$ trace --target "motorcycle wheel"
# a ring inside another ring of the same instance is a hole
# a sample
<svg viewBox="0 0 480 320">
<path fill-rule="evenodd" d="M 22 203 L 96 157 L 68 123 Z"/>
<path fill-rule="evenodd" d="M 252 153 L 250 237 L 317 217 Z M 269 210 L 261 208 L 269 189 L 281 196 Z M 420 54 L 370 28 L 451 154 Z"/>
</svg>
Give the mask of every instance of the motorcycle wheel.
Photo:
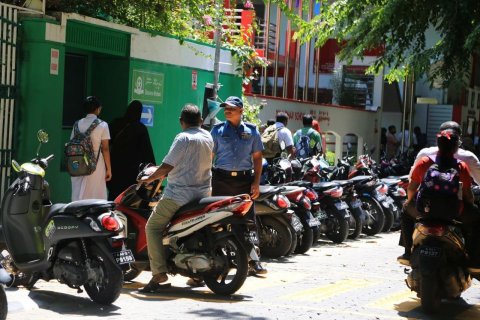
<svg viewBox="0 0 480 320">
<path fill-rule="evenodd" d="M 312 247 L 313 241 L 313 231 L 312 229 L 307 222 L 302 220 L 302 224 L 304 229 L 298 240 L 298 242 L 296 248 L 294 252 L 298 254 L 305 254 Z"/>
<path fill-rule="evenodd" d="M 265 216 L 261 218 L 261 226 L 259 229 L 259 235 L 260 245 L 259 245 L 262 256 L 273 258 L 278 258 L 287 254 L 292 245 L 292 238 L 297 235 L 291 233 L 287 225 L 272 217 Z"/>
<path fill-rule="evenodd" d="M 363 208 L 367 214 L 367 218 L 363 227 L 363 232 L 367 235 L 371 236 L 375 235 L 381 231 L 384 225 L 385 217 L 382 209 L 379 203 L 375 200 L 371 198 L 367 197 L 362 197 L 361 200 L 363 204 Z"/>
<path fill-rule="evenodd" d="M 362 219 L 358 216 L 356 216 L 352 214 L 353 220 L 354 218 L 354 223 L 355 225 L 353 229 L 354 229 L 352 234 L 348 235 L 348 238 L 351 239 L 357 239 L 360 235 L 362 231 L 363 225 Z"/>
<path fill-rule="evenodd" d="M 128 269 L 124 271 L 123 272 L 123 280 L 126 281 L 131 281 L 135 279 L 142 271 L 135 266 L 135 264 L 130 264 Z"/>
<path fill-rule="evenodd" d="M 394 223 L 394 213 L 391 206 L 387 207 L 389 208 L 382 207 L 385 216 L 384 225 L 382 229 L 382 232 L 389 232 L 392 227 Z"/>
<path fill-rule="evenodd" d="M 223 238 L 216 241 L 213 251 L 215 255 L 214 259 L 219 259 L 224 262 L 224 266 L 223 270 L 219 270 L 220 272 L 214 275 L 211 274 L 204 277 L 205 285 L 216 294 L 225 295 L 231 295 L 241 288 L 247 277 L 248 273 L 248 258 L 247 254 L 239 242 L 233 238 Z M 235 270 L 234 274 L 229 273 L 233 270 Z"/>
<path fill-rule="evenodd" d="M 6 295 L 5 291 L 4 286 L 0 284 L 0 320 L 5 320 L 7 316 L 8 310 L 8 304 Z"/>
<path fill-rule="evenodd" d="M 90 298 L 95 302 L 104 305 L 110 305 L 119 297 L 123 283 L 123 274 L 120 268 L 99 248 L 95 245 L 92 245 L 89 252 L 92 265 L 99 267 L 102 274 L 100 283 L 95 283 L 91 282 L 84 284 L 85 290 Z"/>
<path fill-rule="evenodd" d="M 440 305 L 441 300 L 439 296 L 438 289 L 438 285 L 437 281 L 435 277 L 429 276 L 421 276 L 420 289 L 420 296 L 422 309 L 429 314 L 435 313 L 438 309 Z"/>
<path fill-rule="evenodd" d="M 326 219 L 327 223 L 327 228 L 326 237 L 335 243 L 340 243 L 344 242 L 347 238 L 349 230 L 349 225 L 348 220 L 343 217 L 343 211 L 336 212 L 332 215 L 329 215 L 329 218 Z"/>
<path fill-rule="evenodd" d="M 288 224 L 288 228 L 292 236 L 292 241 L 290 247 L 288 251 L 284 256 L 288 256 L 292 255 L 297 247 L 298 243 L 298 235 L 297 233 L 291 224 Z"/>
</svg>

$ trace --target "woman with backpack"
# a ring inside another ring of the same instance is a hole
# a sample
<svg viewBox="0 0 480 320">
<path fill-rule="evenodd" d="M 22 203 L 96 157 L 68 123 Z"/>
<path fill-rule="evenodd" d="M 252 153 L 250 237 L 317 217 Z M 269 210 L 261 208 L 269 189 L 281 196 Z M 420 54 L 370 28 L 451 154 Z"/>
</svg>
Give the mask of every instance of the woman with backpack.
<svg viewBox="0 0 480 320">
<path fill-rule="evenodd" d="M 465 213 L 463 209 L 464 205 L 472 206 L 474 199 L 471 189 L 471 179 L 467 165 L 462 161 L 455 159 L 454 156 L 458 150 L 460 143 L 460 136 L 455 130 L 447 129 L 439 132 L 437 136 L 438 154 L 430 156 L 425 156 L 416 161 L 411 173 L 410 182 L 407 191 L 407 200 L 404 205 L 405 211 L 409 219 L 415 219 L 423 215 L 432 215 L 441 219 L 448 219 L 453 218 L 461 220 L 465 219 Z M 402 239 L 405 246 L 405 253 L 396 259 L 402 264 L 410 265 L 411 248 L 413 243 L 413 227 L 406 224 L 407 220 L 402 219 Z M 458 195 L 460 188 L 462 195 L 461 201 Z"/>
<path fill-rule="evenodd" d="M 108 124 L 98 118 L 102 108 L 100 100 L 94 96 L 88 96 L 84 102 L 84 108 L 87 115 L 83 118 L 75 122 L 71 135 L 71 139 L 67 146 L 73 142 L 71 141 L 77 140 L 78 145 L 83 144 L 91 145 L 91 152 L 86 153 L 84 158 L 87 158 L 89 163 L 93 170 L 87 174 L 72 176 L 72 170 L 69 166 L 74 162 L 67 161 L 67 170 L 71 173 L 72 189 L 72 201 L 87 199 L 107 199 L 107 193 L 106 182 L 112 178 L 110 159 L 109 144 L 110 136 Z M 85 143 L 79 139 L 90 140 Z"/>
</svg>

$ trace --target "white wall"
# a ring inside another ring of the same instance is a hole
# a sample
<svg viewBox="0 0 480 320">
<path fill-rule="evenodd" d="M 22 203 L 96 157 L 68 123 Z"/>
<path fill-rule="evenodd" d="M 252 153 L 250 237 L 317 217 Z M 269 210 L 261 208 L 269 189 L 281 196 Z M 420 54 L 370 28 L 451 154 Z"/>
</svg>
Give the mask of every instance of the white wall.
<svg viewBox="0 0 480 320">
<path fill-rule="evenodd" d="M 369 147 L 375 146 L 379 151 L 380 127 L 380 112 L 375 112 L 346 107 L 319 105 L 311 103 L 297 102 L 284 99 L 265 97 L 257 98 L 253 96 L 248 96 L 247 99 L 252 104 L 265 104 L 259 115 L 259 119 L 264 123 L 269 119 L 275 118 L 278 112 L 285 111 L 289 116 L 288 128 L 294 133 L 298 129 L 303 127 L 302 118 L 305 113 L 311 113 L 319 122 L 322 132 L 333 131 L 337 133 L 343 138 L 348 134 L 356 134 L 360 138 L 359 140 L 367 143 Z"/>
</svg>

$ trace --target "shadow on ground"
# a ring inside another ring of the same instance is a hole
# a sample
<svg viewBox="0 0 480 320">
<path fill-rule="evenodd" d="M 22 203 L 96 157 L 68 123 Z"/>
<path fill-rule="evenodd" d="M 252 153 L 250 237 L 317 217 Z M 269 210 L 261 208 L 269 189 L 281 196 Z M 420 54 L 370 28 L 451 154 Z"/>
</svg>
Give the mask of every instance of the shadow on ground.
<svg viewBox="0 0 480 320">
<path fill-rule="evenodd" d="M 456 319 L 460 320 L 465 319 L 465 320 L 480 319 L 480 306 L 468 304 L 464 299 L 460 298 L 455 300 L 443 300 L 441 305 L 435 314 L 428 315 L 422 311 L 420 299 L 415 299 L 403 302 L 395 305 L 395 310 L 397 310 L 399 316 L 411 319 L 434 320 L 451 320 Z"/>
<path fill-rule="evenodd" d="M 222 303 L 228 303 L 228 304 L 246 301 L 250 301 L 253 299 L 251 296 L 235 294 L 229 296 L 216 294 L 212 292 L 206 287 L 197 288 L 172 286 L 168 288 L 162 289 L 154 293 L 141 293 L 137 291 L 146 284 L 137 282 L 132 282 L 130 283 L 125 283 L 123 287 L 122 293 L 127 294 L 139 300 L 168 300 L 186 299 L 209 302 Z"/>
</svg>

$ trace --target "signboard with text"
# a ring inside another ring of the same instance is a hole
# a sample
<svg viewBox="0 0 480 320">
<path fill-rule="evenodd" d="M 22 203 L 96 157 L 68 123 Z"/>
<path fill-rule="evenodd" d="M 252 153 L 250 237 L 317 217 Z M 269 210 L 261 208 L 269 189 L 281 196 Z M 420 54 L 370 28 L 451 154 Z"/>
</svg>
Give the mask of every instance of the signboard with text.
<svg viewBox="0 0 480 320">
<path fill-rule="evenodd" d="M 164 77 L 164 73 L 159 73 L 148 71 L 137 70 L 133 70 L 132 79 L 132 99 L 141 100 L 139 101 L 144 102 L 163 103 Z"/>
</svg>

